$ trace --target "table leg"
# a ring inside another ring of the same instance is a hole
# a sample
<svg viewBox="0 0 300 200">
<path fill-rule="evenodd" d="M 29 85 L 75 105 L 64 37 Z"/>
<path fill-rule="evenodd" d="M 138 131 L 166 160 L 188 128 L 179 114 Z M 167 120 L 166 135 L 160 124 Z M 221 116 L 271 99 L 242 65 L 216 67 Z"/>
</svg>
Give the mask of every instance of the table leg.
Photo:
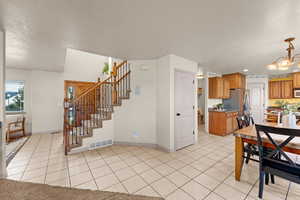
<svg viewBox="0 0 300 200">
<path fill-rule="evenodd" d="M 244 145 L 241 137 L 236 136 L 235 139 L 235 180 L 240 181 L 241 172 L 242 172 L 243 163 Z"/>
</svg>

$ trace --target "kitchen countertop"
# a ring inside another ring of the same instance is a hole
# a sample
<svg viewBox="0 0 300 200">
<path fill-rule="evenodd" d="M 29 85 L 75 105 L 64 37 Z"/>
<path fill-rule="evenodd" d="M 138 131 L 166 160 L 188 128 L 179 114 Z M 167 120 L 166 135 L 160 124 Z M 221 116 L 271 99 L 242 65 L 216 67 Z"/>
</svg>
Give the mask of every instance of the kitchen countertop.
<svg viewBox="0 0 300 200">
<path fill-rule="evenodd" d="M 238 110 L 220 110 L 208 109 L 209 112 L 238 112 Z"/>
</svg>

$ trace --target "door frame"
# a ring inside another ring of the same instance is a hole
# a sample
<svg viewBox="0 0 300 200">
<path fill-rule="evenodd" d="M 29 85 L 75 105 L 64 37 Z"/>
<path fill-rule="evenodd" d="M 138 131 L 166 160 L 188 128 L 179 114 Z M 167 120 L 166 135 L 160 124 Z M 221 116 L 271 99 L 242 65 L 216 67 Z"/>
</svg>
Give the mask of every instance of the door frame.
<svg viewBox="0 0 300 200">
<path fill-rule="evenodd" d="M 175 151 L 179 150 L 176 145 L 176 130 L 175 132 L 176 126 L 175 122 L 176 118 L 176 114 L 175 109 L 176 111 L 176 106 L 175 102 L 176 100 L 175 96 L 176 92 L 175 84 L 176 82 L 176 74 L 177 72 L 181 73 L 185 73 L 193 75 L 194 87 L 193 85 L 194 95 L 194 116 L 193 120 L 194 130 L 194 137 L 193 144 L 191 144 L 191 145 L 195 144 L 198 140 L 198 126 L 196 122 L 197 118 L 197 112 L 198 108 L 197 101 L 197 85 L 196 73 L 194 72 L 178 69 L 177 70 L 175 67 L 173 76 L 174 80 L 174 91 L 173 98 L 174 96 L 173 113 L 173 118 L 174 122 L 173 125 L 174 135 L 173 139 L 174 143 L 174 151 Z"/>
<path fill-rule="evenodd" d="M 5 128 L 6 124 L 5 119 L 6 121 L 5 110 L 5 97 L 4 99 L 5 93 L 5 88 L 6 74 L 5 76 L 6 68 L 6 61 L 5 56 L 6 54 L 5 49 L 6 45 L 5 41 L 6 35 L 6 31 L 0 28 L 0 37 L 1 43 L 0 41 L 1 46 L 0 55 L 0 77 L 1 75 L 0 80 L 1 81 L 0 86 L 0 116 L 0 122 L 2 119 L 2 127 L 0 127 L 0 174 L 0 178 L 4 178 L 7 177 L 6 160 L 6 139 L 5 141 L 6 135 Z"/>
<path fill-rule="evenodd" d="M 263 88 L 263 93 L 262 91 L 263 97 L 263 108 L 261 116 L 261 119 L 264 120 L 264 110 L 266 109 L 266 105 L 267 97 L 265 93 L 266 93 L 266 87 L 267 87 L 265 83 L 263 82 L 248 82 L 247 85 L 247 89 L 249 92 L 249 105 L 251 110 L 249 111 L 252 111 L 251 103 L 250 92 L 250 87 L 248 86 L 253 85 L 261 85 L 263 86 L 262 90 Z"/>
</svg>

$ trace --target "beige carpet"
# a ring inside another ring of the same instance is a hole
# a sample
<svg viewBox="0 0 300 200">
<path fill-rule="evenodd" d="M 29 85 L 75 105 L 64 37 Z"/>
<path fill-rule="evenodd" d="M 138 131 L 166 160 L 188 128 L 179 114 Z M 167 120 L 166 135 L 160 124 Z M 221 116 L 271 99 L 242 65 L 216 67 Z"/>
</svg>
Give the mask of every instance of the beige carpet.
<svg viewBox="0 0 300 200">
<path fill-rule="evenodd" d="M 162 200 L 162 198 L 150 197 L 117 193 L 100 191 L 96 191 L 68 188 L 52 186 L 41 184 L 30 183 L 20 182 L 4 179 L 0 179 L 0 200 Z"/>
</svg>

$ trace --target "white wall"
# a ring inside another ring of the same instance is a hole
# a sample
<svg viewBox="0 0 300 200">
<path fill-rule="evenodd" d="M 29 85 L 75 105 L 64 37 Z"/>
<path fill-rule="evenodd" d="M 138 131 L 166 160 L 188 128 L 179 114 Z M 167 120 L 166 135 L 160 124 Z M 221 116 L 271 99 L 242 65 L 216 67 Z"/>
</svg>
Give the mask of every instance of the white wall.
<svg viewBox="0 0 300 200">
<path fill-rule="evenodd" d="M 98 77 L 100 77 L 102 73 L 102 69 L 104 65 L 105 62 L 108 62 L 108 57 L 90 53 L 78 50 L 72 49 L 67 49 L 64 68 L 64 80 L 88 81 L 97 81 Z"/>
<path fill-rule="evenodd" d="M 158 59 L 157 66 L 157 74 L 156 72 L 157 80 L 157 88 L 156 86 L 157 91 L 156 102 L 157 106 L 156 113 L 157 129 L 156 127 L 157 133 L 157 143 L 158 145 L 166 150 L 170 150 L 171 149 L 171 145 L 170 130 L 170 117 L 171 119 L 170 112 L 170 58 L 169 56 L 165 56 L 163 57 Z"/>
<path fill-rule="evenodd" d="M 158 60 L 157 81 L 157 142 L 159 146 L 169 151 L 175 151 L 175 133 L 174 129 L 175 125 L 175 113 L 174 96 L 175 90 L 174 88 L 175 82 L 174 78 L 176 69 L 177 70 L 195 73 L 195 77 L 198 70 L 198 63 L 194 62 L 175 55 L 170 55 L 163 57 Z M 197 87 L 197 83 L 195 80 L 195 103 L 194 103 L 196 109 L 197 106 L 197 93 L 196 91 Z M 197 133 L 197 108 L 195 111 L 195 133 Z M 197 134 L 195 134 L 195 138 L 197 141 Z"/>
<path fill-rule="evenodd" d="M 115 109 L 114 118 L 114 129 L 115 141 L 120 142 L 131 142 L 147 144 L 156 144 L 156 83 L 156 68 L 157 70 L 156 63 L 157 64 L 156 60 L 132 60 L 128 62 L 131 64 L 131 90 L 130 99 L 122 101 L 122 106 Z"/>
<path fill-rule="evenodd" d="M 32 91 L 32 133 L 43 133 L 54 132 L 62 130 L 63 124 L 63 97 L 64 93 L 63 78 L 63 73 L 40 71 L 32 71 L 31 75 Z"/>
</svg>

